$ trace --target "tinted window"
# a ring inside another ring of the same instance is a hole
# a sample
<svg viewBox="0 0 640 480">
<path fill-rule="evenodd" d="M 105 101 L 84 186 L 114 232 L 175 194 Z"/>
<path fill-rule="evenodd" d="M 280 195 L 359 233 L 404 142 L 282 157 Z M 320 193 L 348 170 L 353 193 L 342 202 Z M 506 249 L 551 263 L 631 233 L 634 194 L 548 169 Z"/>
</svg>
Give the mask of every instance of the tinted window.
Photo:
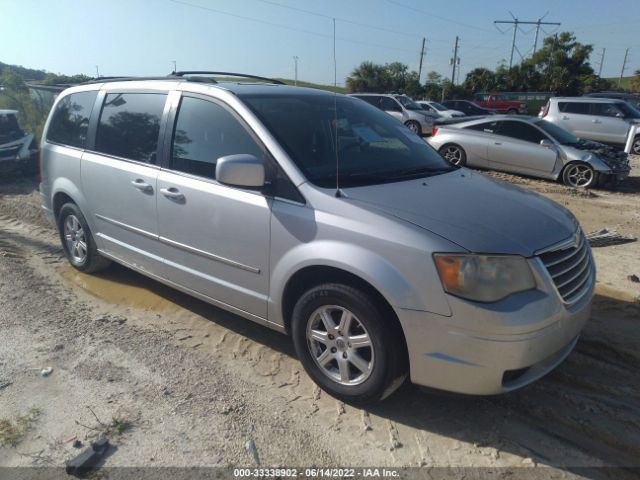
<svg viewBox="0 0 640 480">
<path fill-rule="evenodd" d="M 584 114 L 589 114 L 589 104 L 581 102 L 558 102 L 558 107 L 561 112 L 565 113 Z"/>
<path fill-rule="evenodd" d="M 536 143 L 540 143 L 541 140 L 549 138 L 534 127 L 526 123 L 517 121 L 501 121 L 503 122 L 498 122 L 499 134 L 505 136 L 525 141 Z"/>
<path fill-rule="evenodd" d="M 250 154 L 260 158 L 264 157 L 263 151 L 256 143 L 247 131 L 229 111 L 220 105 L 212 102 L 190 97 L 184 97 L 179 108 L 173 139 L 171 162 L 171 169 L 207 178 L 214 179 L 217 159 L 223 156 L 238 154 Z"/>
<path fill-rule="evenodd" d="M 356 97 L 374 106 L 378 107 L 379 105 L 380 97 L 376 96 L 366 95 L 368 96 L 360 96 Z"/>
<path fill-rule="evenodd" d="M 323 187 L 335 188 L 338 168 L 340 185 L 345 187 L 393 182 L 443 173 L 451 170 L 452 166 L 420 138 L 388 115 L 354 98 L 315 93 L 278 95 L 273 93 L 268 95 L 249 94 L 239 95 L 261 120 L 284 148 L 310 182 Z"/>
<path fill-rule="evenodd" d="M 395 100 L 389 97 L 382 97 L 380 101 L 380 108 L 385 111 L 401 111 L 401 108 Z"/>
<path fill-rule="evenodd" d="M 100 118 L 96 141 L 96 151 L 120 157 L 147 163 L 155 163 L 160 124 L 167 94 L 127 93 L 114 93 L 106 95 Z"/>
<path fill-rule="evenodd" d="M 0 144 L 7 143 L 21 138 L 25 135 L 19 126 L 16 115 L 12 114 L 0 114 Z"/>
<path fill-rule="evenodd" d="M 489 133 L 495 133 L 497 130 L 497 126 L 498 122 L 493 121 L 495 122 L 486 122 L 469 126 L 463 128 L 472 130 L 483 131 Z"/>
<path fill-rule="evenodd" d="M 94 104 L 98 91 L 90 91 L 71 94 L 61 99 L 57 104 L 51 120 L 47 134 L 47 140 L 56 143 L 81 148 L 85 148 L 89 121 Z"/>
<path fill-rule="evenodd" d="M 614 117 L 622 112 L 621 111 L 616 104 L 612 103 L 592 103 L 591 106 L 591 115 Z"/>
<path fill-rule="evenodd" d="M 540 120 L 535 122 L 537 126 L 544 130 L 548 134 L 560 143 L 564 145 L 570 145 L 578 143 L 578 139 L 571 134 L 565 130 L 550 122 L 544 120 Z"/>
</svg>

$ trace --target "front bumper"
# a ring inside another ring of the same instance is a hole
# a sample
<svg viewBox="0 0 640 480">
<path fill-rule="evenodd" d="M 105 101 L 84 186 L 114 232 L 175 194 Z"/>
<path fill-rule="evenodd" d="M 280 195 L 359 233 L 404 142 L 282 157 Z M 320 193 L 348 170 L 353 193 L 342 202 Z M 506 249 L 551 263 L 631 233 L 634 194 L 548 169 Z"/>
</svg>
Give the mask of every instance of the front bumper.
<svg viewBox="0 0 640 480">
<path fill-rule="evenodd" d="M 513 295 L 499 302 L 488 304 L 481 304 L 447 296 L 453 313 L 451 317 L 420 311 L 398 309 L 397 312 L 405 334 L 410 360 L 410 378 L 413 383 L 439 389 L 467 394 L 487 395 L 504 393 L 519 388 L 536 380 L 551 371 L 567 357 L 575 345 L 582 329 L 589 317 L 595 282 L 595 271 L 589 280 L 590 286 L 588 293 L 575 305 L 565 305 L 542 268 L 533 272 L 538 279 L 538 289 Z"/>
</svg>

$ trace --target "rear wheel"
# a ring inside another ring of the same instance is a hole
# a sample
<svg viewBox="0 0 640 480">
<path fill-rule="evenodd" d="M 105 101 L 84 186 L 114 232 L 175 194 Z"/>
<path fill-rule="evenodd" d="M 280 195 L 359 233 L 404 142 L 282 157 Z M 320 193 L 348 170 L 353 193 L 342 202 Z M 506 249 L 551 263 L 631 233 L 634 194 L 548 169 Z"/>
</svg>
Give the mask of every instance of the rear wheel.
<svg viewBox="0 0 640 480">
<path fill-rule="evenodd" d="M 518 114 L 518 110 L 513 108 L 509 109 L 508 108 L 507 114 L 511 115 L 515 115 Z"/>
<path fill-rule="evenodd" d="M 419 123 L 415 121 L 411 120 L 410 120 L 406 122 L 405 123 L 405 127 L 406 126 L 413 132 L 418 135 L 422 134 L 421 133 L 421 127 Z"/>
<path fill-rule="evenodd" d="M 292 318 L 292 336 L 297 355 L 308 374 L 319 386 L 331 395 L 348 403 L 359 404 L 374 402 L 385 398 L 403 383 L 407 368 L 406 355 L 402 333 L 393 320 L 384 315 L 385 309 L 380 307 L 370 296 L 350 286 L 339 284 L 325 284 L 308 290 L 296 303 Z"/>
<path fill-rule="evenodd" d="M 562 177 L 564 183 L 569 186 L 576 188 L 588 188 L 595 187 L 598 181 L 597 174 L 592 167 L 584 163 L 573 163 L 565 167 Z"/>
<path fill-rule="evenodd" d="M 448 144 L 440 148 L 439 152 L 441 156 L 454 165 L 462 166 L 466 165 L 466 153 L 464 149 L 460 146 L 455 144 Z"/>
<path fill-rule="evenodd" d="M 76 204 L 72 203 L 66 203 L 61 208 L 58 217 L 58 228 L 63 248 L 68 259 L 72 266 L 80 271 L 87 273 L 95 272 L 106 268 L 111 262 L 99 254 L 93 237 L 85 219 L 82 213 Z"/>
<path fill-rule="evenodd" d="M 639 135 L 635 137 L 635 138 L 631 148 L 631 153 L 636 155 L 640 155 L 640 135 Z"/>
</svg>

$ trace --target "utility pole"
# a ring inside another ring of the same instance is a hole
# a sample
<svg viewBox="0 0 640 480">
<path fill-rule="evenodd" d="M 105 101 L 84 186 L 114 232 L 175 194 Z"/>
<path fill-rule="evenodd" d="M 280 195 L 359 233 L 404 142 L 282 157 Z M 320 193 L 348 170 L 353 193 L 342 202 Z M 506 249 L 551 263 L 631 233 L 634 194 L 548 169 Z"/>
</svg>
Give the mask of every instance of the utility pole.
<svg viewBox="0 0 640 480">
<path fill-rule="evenodd" d="M 513 32 L 511 52 L 510 57 L 509 68 L 511 68 L 513 64 L 513 59 L 514 51 L 517 49 L 516 44 L 516 36 L 518 28 L 518 25 L 536 25 L 536 33 L 534 41 L 534 54 L 537 48 L 537 43 L 539 32 L 541 25 L 553 25 L 560 26 L 562 23 L 554 22 L 543 22 L 542 20 L 544 16 L 540 18 L 536 21 L 521 21 L 515 17 L 511 14 L 513 20 L 507 21 L 498 20 L 494 21 L 494 24 L 513 24 Z"/>
<path fill-rule="evenodd" d="M 293 56 L 295 67 L 295 76 L 294 85 L 297 86 L 298 78 L 298 63 L 299 57 L 297 56 Z"/>
<path fill-rule="evenodd" d="M 625 54 L 622 67 L 620 76 L 618 84 L 618 86 L 620 86 L 623 78 L 629 51 L 629 47 L 625 50 Z"/>
<path fill-rule="evenodd" d="M 96 73 L 96 78 L 99 78 L 100 76 L 99 72 L 98 65 L 95 65 Z"/>
<path fill-rule="evenodd" d="M 176 60 L 172 60 L 173 66 L 173 73 L 176 73 L 177 71 L 177 65 Z"/>
<path fill-rule="evenodd" d="M 422 68 L 423 64 L 424 53 L 425 47 L 425 43 L 426 39 L 427 38 L 423 37 L 422 42 L 422 46 L 420 55 L 419 66 L 419 73 L 418 71 L 419 76 L 418 81 L 420 82 Z"/>
<path fill-rule="evenodd" d="M 451 81 L 453 85 L 455 81 L 456 66 L 458 62 L 458 58 L 457 53 L 458 55 L 458 48 L 459 38 L 460 37 L 456 36 L 455 43 L 454 51 L 454 55 L 452 60 L 451 62 L 453 67 L 452 68 L 452 74 Z"/>
<path fill-rule="evenodd" d="M 603 66 L 606 49 L 607 48 L 602 48 L 602 50 L 600 62 L 598 74 L 599 77 L 601 77 L 601 74 Z"/>
</svg>

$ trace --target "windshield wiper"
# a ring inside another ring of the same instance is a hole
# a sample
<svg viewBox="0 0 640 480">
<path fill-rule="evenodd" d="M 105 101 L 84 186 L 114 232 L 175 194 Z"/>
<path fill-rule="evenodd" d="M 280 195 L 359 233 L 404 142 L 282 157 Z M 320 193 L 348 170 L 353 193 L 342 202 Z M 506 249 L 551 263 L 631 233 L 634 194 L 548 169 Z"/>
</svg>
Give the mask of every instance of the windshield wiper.
<svg viewBox="0 0 640 480">
<path fill-rule="evenodd" d="M 440 167 L 442 168 L 426 167 L 410 168 L 393 172 L 392 178 L 399 178 L 412 177 L 414 176 L 419 177 L 436 175 L 449 172 L 457 169 L 459 167 L 451 166 L 449 167 Z"/>
</svg>

